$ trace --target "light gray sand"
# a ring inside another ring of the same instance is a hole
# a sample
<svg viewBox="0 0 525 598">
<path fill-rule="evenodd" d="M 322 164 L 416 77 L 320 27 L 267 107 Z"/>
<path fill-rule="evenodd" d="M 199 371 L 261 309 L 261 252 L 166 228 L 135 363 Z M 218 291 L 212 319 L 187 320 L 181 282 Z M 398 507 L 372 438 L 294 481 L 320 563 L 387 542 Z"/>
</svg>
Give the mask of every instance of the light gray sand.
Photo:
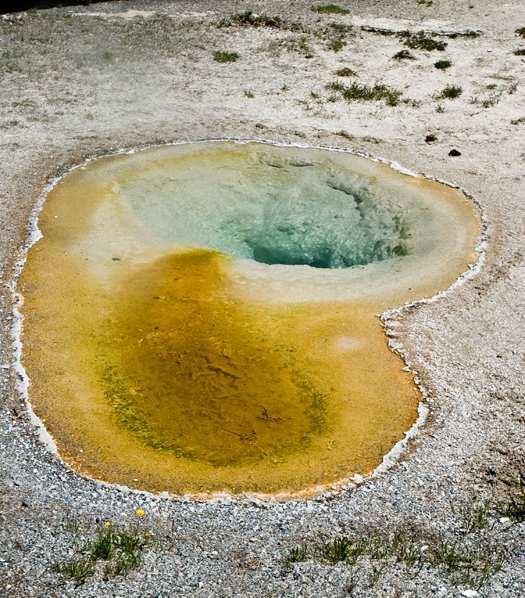
<svg viewBox="0 0 525 598">
<path fill-rule="evenodd" d="M 512 54 L 525 44 L 514 32 L 525 25 L 525 10 L 521 0 L 506 2 L 435 0 L 430 7 L 413 0 L 351 2 L 351 16 L 318 15 L 303 2 L 118 2 L 0 17 L 0 257 L 2 269 L 0 442 L 3 454 L 0 466 L 0 593 L 11 596 L 346 595 L 355 579 L 357 596 L 402 596 L 459 595 L 473 585 L 455 585 L 443 566 L 411 570 L 390 560 L 331 565 L 312 559 L 289 568 L 282 565 L 287 549 L 322 532 L 332 537 L 345 528 L 363 533 L 415 523 L 454 542 L 465 541 L 459 510 L 477 500 L 504 500 L 524 464 L 523 325 L 525 279 L 523 265 L 525 170 L 525 57 Z M 17 392 L 10 331 L 13 323 L 11 285 L 16 260 L 27 237 L 26 223 L 46 180 L 91 154 L 153 143 L 221 137 L 240 137 L 358 149 L 398 162 L 409 169 L 457 184 L 478 201 L 490 226 L 486 260 L 479 274 L 437 301 L 408 311 L 397 319 L 396 336 L 427 389 L 431 416 L 413 447 L 395 467 L 353 489 L 316 501 L 275 504 L 236 499 L 204 504 L 136 494 L 98 484 L 73 474 L 40 442 Z M 151 531 L 157 542 L 145 551 L 140 569 L 104 581 L 101 569 L 78 588 L 53 571 L 54 565 L 74 557 L 74 539 L 92 534 L 100 520 L 126 526 L 136 522 L 135 507 L 143 507 L 146 514 L 138 523 Z M 488 596 L 521 596 L 525 591 L 524 523 L 511 525 L 491 509 L 488 526 L 465 539 L 472 546 L 503 545 L 511 551 L 502 569 L 479 592 Z M 391 107 L 382 103 L 330 102 L 326 84 L 337 79 L 333 72 L 344 65 L 357 71 L 359 83 L 385 83 L 400 89 L 410 102 Z M 439 38 L 448 42 L 445 52 L 410 51 L 417 60 L 394 61 L 390 58 L 404 47 L 398 37 L 363 30 L 359 27 L 393 30 L 483 31 L 480 37 Z M 219 20 L 247 8 L 305 26 L 307 33 L 252 27 L 217 28 Z M 340 53 L 329 50 L 326 23 L 357 23 Z M 221 65 L 212 59 L 213 50 L 237 51 L 242 57 L 235 63 Z M 460 98 L 438 101 L 433 97 L 448 83 L 463 87 Z M 435 70 L 432 63 L 446 56 L 454 65 L 446 71 Z M 432 132 L 438 140 L 427 144 L 424 137 Z M 453 147 L 462 153 L 458 158 L 447 156 Z"/>
</svg>

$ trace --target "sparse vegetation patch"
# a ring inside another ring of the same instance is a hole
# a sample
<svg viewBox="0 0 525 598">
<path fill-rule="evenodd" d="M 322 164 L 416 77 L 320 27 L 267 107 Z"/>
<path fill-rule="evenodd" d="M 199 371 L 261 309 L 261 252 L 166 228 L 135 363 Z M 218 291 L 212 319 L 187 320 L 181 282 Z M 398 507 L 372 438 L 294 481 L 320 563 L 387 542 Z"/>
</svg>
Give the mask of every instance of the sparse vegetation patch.
<svg viewBox="0 0 525 598">
<path fill-rule="evenodd" d="M 322 14 L 349 14 L 350 10 L 346 8 L 336 4 L 326 4 L 324 5 L 316 5 L 312 7 L 312 11 Z"/>
<path fill-rule="evenodd" d="M 69 561 L 57 564 L 55 568 L 65 579 L 72 580 L 78 585 L 82 584 L 88 577 L 94 575 L 97 562 L 104 561 L 106 564 L 104 568 L 104 578 L 126 574 L 129 570 L 138 568 L 141 563 L 141 553 L 150 542 L 149 536 L 144 532 L 134 528 L 127 530 L 117 530 L 108 521 L 103 526 L 97 529 L 95 536 L 80 546 L 76 557 Z"/>
<path fill-rule="evenodd" d="M 360 533 L 343 534 L 330 538 L 320 537 L 308 543 L 303 543 L 290 549 L 284 557 L 284 565 L 290 567 L 295 563 L 311 559 L 334 565 L 341 563 L 352 567 L 361 562 L 368 563 L 372 571 L 368 578 L 368 588 L 377 582 L 377 573 L 389 567 L 398 568 L 401 564 L 410 575 L 417 575 L 421 568 L 426 566 L 434 569 L 445 577 L 454 585 L 480 589 L 501 569 L 508 555 L 508 548 L 503 544 L 496 545 L 471 535 L 478 530 L 478 525 L 485 525 L 485 519 L 479 520 L 479 513 L 471 516 L 472 525 L 467 529 L 463 529 L 460 536 L 451 538 L 425 530 L 416 526 L 398 526 L 389 532 L 384 530 L 364 530 Z"/>
<path fill-rule="evenodd" d="M 392 58 L 399 61 L 404 60 L 415 60 L 415 56 L 407 50 L 402 50 L 394 54 Z"/>
<path fill-rule="evenodd" d="M 452 65 L 451 61 L 446 59 L 442 60 L 439 60 L 434 63 L 434 67 L 439 70 L 445 70 L 451 67 Z"/>
<path fill-rule="evenodd" d="M 444 51 L 448 43 L 441 40 L 437 40 L 423 32 L 415 33 L 404 32 L 399 35 L 403 38 L 403 43 L 408 47 L 412 49 L 419 49 L 427 51 Z"/>
<path fill-rule="evenodd" d="M 216 62 L 223 63 L 229 63 L 234 62 L 238 60 L 240 56 L 237 52 L 220 51 L 216 51 L 213 53 L 213 57 Z"/>
<path fill-rule="evenodd" d="M 355 82 L 347 86 L 337 80 L 327 86 L 329 90 L 340 93 L 343 99 L 349 102 L 358 101 L 384 101 L 388 106 L 397 106 L 402 95 L 400 91 L 396 89 L 383 84 L 377 84 L 370 86 L 363 84 L 359 84 Z"/>
<path fill-rule="evenodd" d="M 233 25 L 255 27 L 283 28 L 284 24 L 280 16 L 271 16 L 254 14 L 252 10 L 248 10 L 234 15 L 220 22 L 218 26 L 229 26 Z"/>
<path fill-rule="evenodd" d="M 353 77 L 358 75 L 355 71 L 348 67 L 342 67 L 335 72 L 336 75 L 340 77 Z"/>
<path fill-rule="evenodd" d="M 333 32 L 341 34 L 347 34 L 352 32 L 352 25 L 348 25 L 343 23 L 337 23 L 333 22 L 335 23 L 330 23 L 328 26 Z"/>
<path fill-rule="evenodd" d="M 497 504 L 497 512 L 503 517 L 507 518 L 514 523 L 521 523 L 525 522 L 525 476 L 522 472 L 519 477 L 519 480 L 516 488 L 512 490 L 506 498 Z M 513 124 L 525 123 L 525 117 L 510 122 Z"/>
<path fill-rule="evenodd" d="M 282 40 L 275 40 L 270 44 L 269 49 L 272 53 L 280 54 L 280 50 L 284 49 L 290 52 L 295 52 L 301 54 L 306 58 L 309 59 L 314 57 L 314 51 L 308 43 L 307 35 L 302 35 L 299 37 L 292 37 Z"/>
<path fill-rule="evenodd" d="M 462 95 L 463 91 L 461 87 L 449 84 L 445 86 L 443 90 L 438 94 L 437 99 L 455 99 Z"/>
<path fill-rule="evenodd" d="M 346 44 L 346 42 L 341 38 L 336 38 L 329 41 L 328 48 L 334 52 L 338 52 L 342 50 Z"/>
</svg>

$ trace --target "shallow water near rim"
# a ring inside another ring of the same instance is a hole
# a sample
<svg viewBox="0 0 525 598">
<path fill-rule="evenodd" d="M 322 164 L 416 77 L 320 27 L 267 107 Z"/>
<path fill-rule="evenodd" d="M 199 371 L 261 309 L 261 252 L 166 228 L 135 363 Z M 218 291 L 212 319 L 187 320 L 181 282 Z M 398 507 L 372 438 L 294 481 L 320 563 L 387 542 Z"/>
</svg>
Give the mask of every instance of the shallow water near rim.
<svg viewBox="0 0 525 598">
<path fill-rule="evenodd" d="M 82 472 L 104 480 L 142 489 L 178 493 L 248 492 L 297 494 L 372 470 L 415 421 L 420 395 L 400 358 L 389 350 L 377 313 L 445 289 L 473 262 L 480 221 L 473 205 L 461 192 L 420 177 L 406 176 L 381 163 L 340 152 L 249 143 L 209 142 L 162 147 L 98 159 L 67 174 L 49 193 L 38 223 L 44 237 L 31 248 L 18 285 L 23 298 L 23 363 L 30 380 L 29 395 L 35 411 L 53 437 L 64 460 Z"/>
</svg>

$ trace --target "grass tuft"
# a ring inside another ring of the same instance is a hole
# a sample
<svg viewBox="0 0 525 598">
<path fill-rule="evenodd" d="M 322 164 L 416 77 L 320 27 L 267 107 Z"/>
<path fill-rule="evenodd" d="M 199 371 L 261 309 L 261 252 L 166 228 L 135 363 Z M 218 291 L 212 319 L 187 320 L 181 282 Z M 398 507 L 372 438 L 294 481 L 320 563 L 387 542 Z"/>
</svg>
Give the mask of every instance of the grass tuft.
<svg viewBox="0 0 525 598">
<path fill-rule="evenodd" d="M 302 544 L 291 548 L 286 555 L 284 559 L 284 563 L 287 567 L 294 563 L 307 561 L 308 555 L 308 547 L 306 544 Z"/>
<path fill-rule="evenodd" d="M 78 586 L 83 584 L 87 578 L 93 575 L 95 571 L 95 565 L 90 559 L 80 558 L 68 562 L 59 564 L 55 568 L 62 576 L 74 582 Z"/>
<path fill-rule="evenodd" d="M 342 98 L 349 102 L 358 101 L 385 101 L 386 105 L 393 106 L 398 105 L 401 95 L 400 91 L 382 84 L 376 84 L 373 86 L 368 86 L 364 84 L 359 84 L 355 82 L 347 86 L 340 82 L 336 81 L 328 85 L 327 88 L 341 94 Z"/>
<path fill-rule="evenodd" d="M 111 529 L 100 529 L 97 533 L 95 538 L 87 543 L 84 547 L 84 552 L 88 554 L 89 558 L 93 561 L 102 560 L 109 560 L 113 555 L 116 545 L 116 537 L 115 532 Z"/>
<path fill-rule="evenodd" d="M 94 574 L 96 562 L 106 561 L 105 576 L 109 577 L 124 574 L 131 570 L 139 567 L 141 562 L 141 553 L 149 542 L 149 537 L 144 533 L 136 529 L 124 530 L 116 530 L 109 525 L 97 529 L 95 536 L 83 545 L 80 549 L 80 555 L 70 561 L 58 564 L 55 569 L 66 578 L 72 580 L 78 585 L 82 584 L 88 577 Z"/>
<path fill-rule="evenodd" d="M 234 15 L 220 22 L 220 26 L 228 26 L 233 25 L 254 27 L 283 28 L 283 20 L 278 16 L 259 15 L 255 14 L 250 9 Z"/>
<path fill-rule="evenodd" d="M 353 595 L 367 595 L 361 592 L 363 580 L 367 579 L 368 589 L 376 584 L 385 570 L 398 572 L 400 566 L 416 575 L 424 568 L 446 579 L 451 584 L 457 587 L 467 587 L 480 591 L 503 566 L 518 547 L 517 543 L 510 543 L 504 538 L 489 539 L 485 530 L 498 524 L 494 518 L 495 514 L 504 515 L 516 522 L 523 522 L 525 518 L 525 475 L 521 473 L 518 485 L 497 508 L 491 503 L 473 500 L 460 505 L 452 504 L 452 513 L 460 525 L 446 534 L 415 524 L 402 524 L 388 530 L 383 527 L 370 528 L 364 527 L 349 534 L 327 537 L 319 536 L 290 550 L 285 560 L 289 563 L 304 560 L 308 557 L 332 565 L 341 563 L 354 569 L 356 565 L 364 574 L 352 579 Z"/>
<path fill-rule="evenodd" d="M 306 35 L 302 35 L 298 38 L 292 38 L 285 40 L 281 40 L 275 43 L 274 47 L 278 48 L 283 47 L 287 50 L 291 52 L 296 52 L 303 55 L 306 59 L 310 59 L 314 57 L 314 53 L 311 47 L 308 43 L 308 39 Z"/>
<path fill-rule="evenodd" d="M 448 84 L 437 96 L 437 99 L 455 99 L 462 95 L 463 91 L 461 87 Z"/>
<path fill-rule="evenodd" d="M 332 22 L 334 23 L 329 23 L 329 25 L 328 26 L 331 32 L 340 34 L 341 35 L 347 34 L 351 33 L 353 29 L 352 25 L 344 24 L 345 23 L 340 23 Z"/>
<path fill-rule="evenodd" d="M 443 60 L 439 60 L 434 63 L 434 67 L 439 70 L 445 70 L 451 67 L 453 63 L 449 60 L 445 59 Z"/>
<path fill-rule="evenodd" d="M 312 11 L 316 12 L 320 14 L 349 14 L 350 10 L 346 8 L 336 4 L 327 4 L 321 5 L 312 6 Z"/>
<path fill-rule="evenodd" d="M 496 509 L 499 515 L 507 518 L 514 523 L 521 523 L 525 522 L 525 476 L 522 472 L 519 477 L 517 488 L 510 493 L 505 500 L 498 502 Z M 521 118 L 511 122 L 511 124 L 519 124 L 525 122 L 525 118 Z"/>
<path fill-rule="evenodd" d="M 407 50 L 400 50 L 400 51 L 393 55 L 392 58 L 399 61 L 404 60 L 415 60 L 415 57 Z"/>
<path fill-rule="evenodd" d="M 422 32 L 416 33 L 403 32 L 399 35 L 403 38 L 403 44 L 412 49 L 419 49 L 427 51 L 443 51 L 447 48 L 447 43 L 441 40 L 437 40 L 429 36 Z"/>
<path fill-rule="evenodd" d="M 333 50 L 331 51 L 337 52 L 341 51 L 346 45 L 346 43 L 343 39 L 339 38 L 335 38 L 335 39 L 330 40 L 328 44 L 328 49 Z"/>
<path fill-rule="evenodd" d="M 455 540 L 440 538 L 432 548 L 429 554 L 429 561 L 436 567 L 441 569 L 454 584 L 472 587 L 479 589 L 495 574 L 500 571 L 506 559 L 507 554 L 505 549 L 483 543 L 474 546 Z"/>
<path fill-rule="evenodd" d="M 220 51 L 216 51 L 213 53 L 213 57 L 216 62 L 223 63 L 229 63 L 234 62 L 238 60 L 240 56 L 237 52 Z"/>
<path fill-rule="evenodd" d="M 317 544 L 316 551 L 323 560 L 329 563 L 334 564 L 341 562 L 346 562 L 356 556 L 357 552 L 360 551 L 357 547 L 357 542 L 353 539 L 347 536 L 340 536 L 327 541 L 322 541 Z"/>
<path fill-rule="evenodd" d="M 342 67 L 335 72 L 336 75 L 340 77 L 356 77 L 357 73 L 355 71 L 348 67 Z"/>
</svg>

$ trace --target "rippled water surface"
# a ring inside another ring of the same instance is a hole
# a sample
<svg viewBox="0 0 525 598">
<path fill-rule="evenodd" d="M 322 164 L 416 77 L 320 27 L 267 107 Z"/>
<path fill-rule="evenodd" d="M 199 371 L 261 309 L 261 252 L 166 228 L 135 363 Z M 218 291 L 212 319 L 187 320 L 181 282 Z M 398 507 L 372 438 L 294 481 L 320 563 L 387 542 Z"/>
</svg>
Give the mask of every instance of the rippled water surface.
<svg viewBox="0 0 525 598">
<path fill-rule="evenodd" d="M 416 419 L 419 395 L 401 360 L 389 350 L 377 313 L 446 288 L 474 260 L 479 221 L 472 204 L 459 192 L 422 178 L 405 176 L 382 164 L 340 152 L 281 147 L 252 143 L 211 142 L 170 146 L 98 159 L 69 173 L 50 192 L 38 222 L 44 237 L 31 248 L 18 288 L 24 297 L 23 362 L 30 380 L 29 396 L 67 463 L 92 476 L 145 489 L 184 492 L 244 491 L 297 493 L 372 470 Z"/>
</svg>

